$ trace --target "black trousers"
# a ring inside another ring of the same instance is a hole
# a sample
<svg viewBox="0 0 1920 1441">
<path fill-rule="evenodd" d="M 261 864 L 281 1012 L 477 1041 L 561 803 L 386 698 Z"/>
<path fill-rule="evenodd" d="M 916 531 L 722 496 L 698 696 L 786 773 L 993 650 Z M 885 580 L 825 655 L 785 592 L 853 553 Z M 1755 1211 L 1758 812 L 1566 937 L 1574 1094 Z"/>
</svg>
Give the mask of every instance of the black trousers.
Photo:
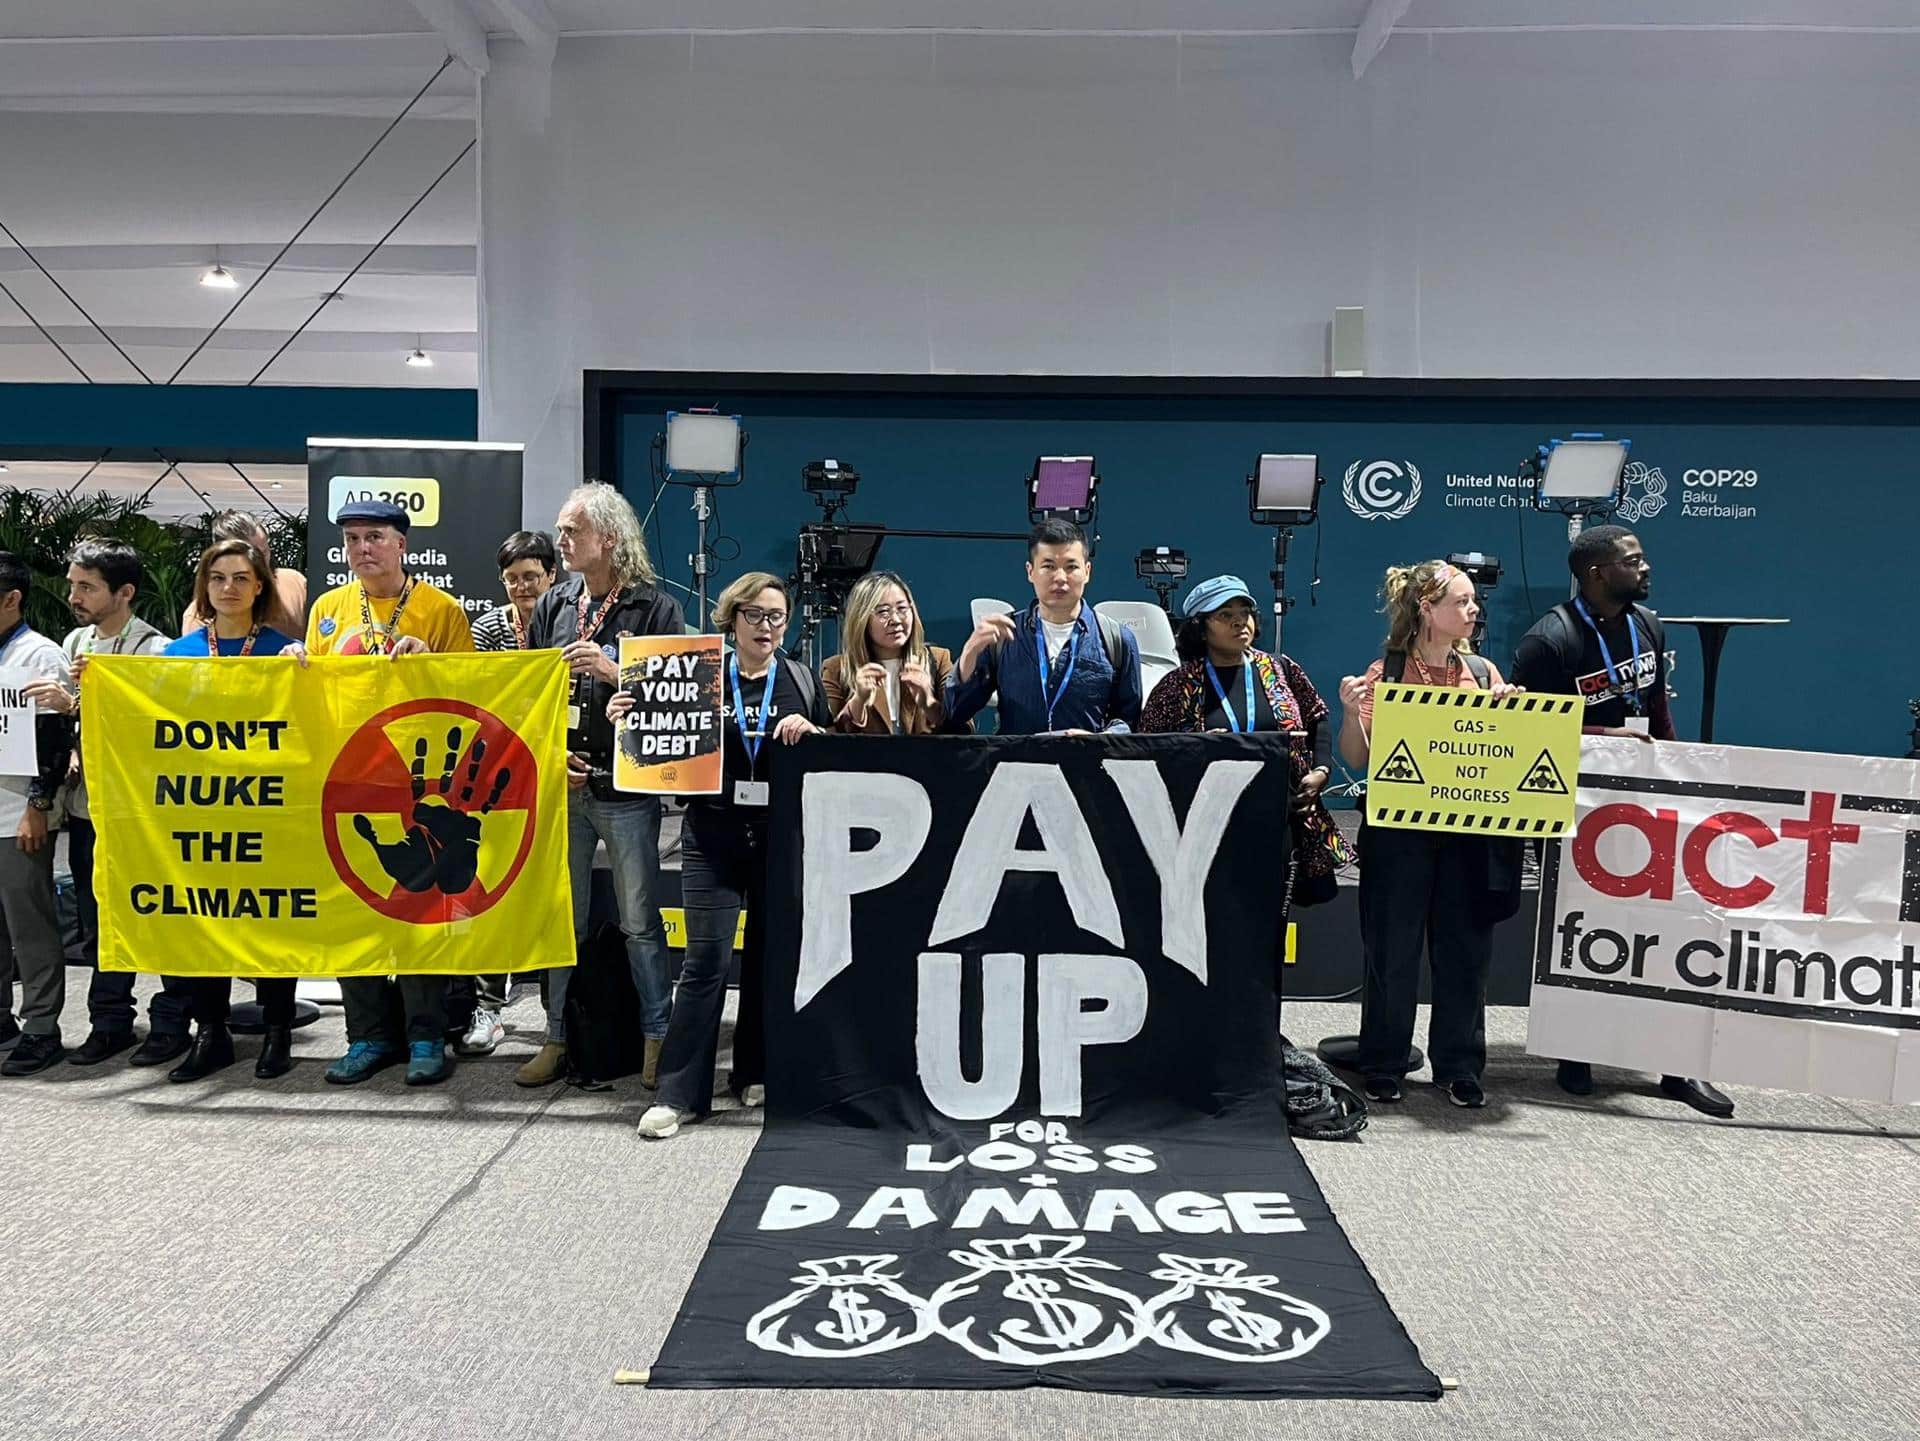
<svg viewBox="0 0 1920 1441">
<path fill-rule="evenodd" d="M 1480 838 L 1369 826 L 1363 832 L 1359 899 L 1365 970 L 1358 1067 L 1367 1078 L 1403 1076 L 1413 1038 L 1423 952 L 1430 959 L 1432 1004 L 1428 1047 L 1435 1083 L 1479 1078 L 1485 1068 L 1485 995 L 1492 948 L 1492 926 L 1475 915 L 1487 882 L 1486 842 Z"/>
<path fill-rule="evenodd" d="M 127 971 L 104 972 L 98 968 L 99 915 L 93 880 L 97 832 L 89 819 L 70 815 L 63 826 L 68 837 L 70 869 L 73 877 L 83 953 L 87 963 L 95 968 L 87 989 L 90 1027 L 101 1032 L 122 1033 L 132 1031 L 138 1011 L 135 999 L 136 973 Z M 164 985 L 149 999 L 149 1018 L 152 1030 L 159 1035 L 182 1034 L 189 1028 L 186 993 Z"/>
<path fill-rule="evenodd" d="M 232 977 L 167 977 L 164 982 L 166 994 L 180 998 L 187 1016 L 204 1028 L 225 1028 L 230 1018 Z M 294 1015 L 296 980 L 292 978 L 264 978 L 253 981 L 263 1013 L 263 1023 L 269 1026 L 290 1026 Z"/>
<path fill-rule="evenodd" d="M 726 990 L 741 906 L 748 912 L 741 961 L 741 983 L 729 1086 L 735 1093 L 764 1080 L 763 970 L 766 855 L 764 823 L 701 810 L 698 805 L 689 809 L 682 835 L 682 898 L 686 928 L 686 952 L 659 1067 L 657 1103 L 704 1115 L 711 1107 Z"/>
</svg>

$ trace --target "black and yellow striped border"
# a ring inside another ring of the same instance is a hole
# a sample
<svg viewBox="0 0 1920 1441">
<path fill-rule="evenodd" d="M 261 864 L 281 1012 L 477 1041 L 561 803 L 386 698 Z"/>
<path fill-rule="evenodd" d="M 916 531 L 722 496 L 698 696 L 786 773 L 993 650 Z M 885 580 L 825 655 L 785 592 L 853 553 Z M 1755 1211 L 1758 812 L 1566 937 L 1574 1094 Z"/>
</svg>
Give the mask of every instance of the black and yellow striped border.
<svg viewBox="0 0 1920 1441">
<path fill-rule="evenodd" d="M 1557 834 L 1570 828 L 1570 823 L 1548 819 L 1534 819 L 1512 816 L 1416 809 L 1382 808 L 1370 819 L 1373 824 L 1445 829 L 1463 833 L 1469 831 L 1517 835 L 1540 835 Z"/>
<path fill-rule="evenodd" d="M 1585 708 L 1581 697 L 1573 696 L 1527 694 L 1491 699 L 1488 692 L 1455 687 L 1397 684 L 1380 685 L 1376 694 L 1376 701 L 1396 701 L 1425 706 L 1453 706 L 1488 708 L 1514 713 L 1543 715 L 1566 715 Z"/>
</svg>

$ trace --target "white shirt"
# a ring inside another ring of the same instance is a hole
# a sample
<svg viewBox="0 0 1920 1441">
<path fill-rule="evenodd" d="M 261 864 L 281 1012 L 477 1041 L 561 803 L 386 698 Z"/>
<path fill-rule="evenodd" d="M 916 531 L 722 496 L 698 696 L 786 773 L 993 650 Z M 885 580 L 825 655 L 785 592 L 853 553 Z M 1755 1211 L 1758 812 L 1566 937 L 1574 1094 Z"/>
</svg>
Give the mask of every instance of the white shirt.
<svg viewBox="0 0 1920 1441">
<path fill-rule="evenodd" d="M 1056 624 L 1042 618 L 1041 623 L 1045 639 L 1047 659 L 1050 666 L 1057 658 L 1060 652 L 1069 642 L 1077 626 L 1077 620 Z"/>
</svg>

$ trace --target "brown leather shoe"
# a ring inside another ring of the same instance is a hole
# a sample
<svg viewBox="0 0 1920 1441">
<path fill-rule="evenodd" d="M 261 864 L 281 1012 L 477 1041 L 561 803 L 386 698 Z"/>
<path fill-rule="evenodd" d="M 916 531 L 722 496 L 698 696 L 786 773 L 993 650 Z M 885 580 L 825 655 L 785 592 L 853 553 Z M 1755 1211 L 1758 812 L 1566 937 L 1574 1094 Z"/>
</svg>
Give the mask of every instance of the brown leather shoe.
<svg viewBox="0 0 1920 1441">
<path fill-rule="evenodd" d="M 654 1089 L 657 1085 L 659 1063 L 664 1044 L 663 1038 L 644 1038 L 644 1053 L 641 1083 L 644 1088 Z"/>
<path fill-rule="evenodd" d="M 516 1084 L 525 1087 L 536 1087 L 548 1085 L 563 1078 L 567 1071 L 567 1047 L 562 1044 L 546 1042 L 537 1054 L 518 1068 L 514 1077 Z"/>
</svg>

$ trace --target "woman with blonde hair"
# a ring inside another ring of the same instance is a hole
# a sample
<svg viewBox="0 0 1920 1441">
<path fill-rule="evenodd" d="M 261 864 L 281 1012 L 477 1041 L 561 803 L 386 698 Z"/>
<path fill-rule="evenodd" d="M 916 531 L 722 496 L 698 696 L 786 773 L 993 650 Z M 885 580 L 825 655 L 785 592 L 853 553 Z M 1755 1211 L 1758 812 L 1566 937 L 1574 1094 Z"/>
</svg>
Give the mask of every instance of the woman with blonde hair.
<svg viewBox="0 0 1920 1441">
<path fill-rule="evenodd" d="M 769 572 L 750 572 L 730 584 L 718 597 L 712 620 L 732 644 L 723 675 L 723 773 L 720 794 L 690 798 L 682 831 L 682 891 L 687 935 L 685 959 L 660 1059 L 656 1099 L 639 1120 L 639 1136 L 663 1140 L 711 1109 L 718 1043 L 735 932 L 743 904 L 747 915 L 730 1089 L 744 1104 L 756 1104 L 762 1088 L 764 1061 L 762 998 L 770 762 L 767 739 L 789 746 L 827 727 L 829 718 L 818 679 L 806 665 L 779 649 L 792 611 L 787 583 Z M 622 690 L 609 701 L 606 715 L 617 728 L 634 703 L 632 693 Z"/>
<path fill-rule="evenodd" d="M 950 652 L 927 644 L 922 623 L 909 588 L 898 574 L 881 571 L 862 577 L 849 591 L 842 622 L 843 650 L 822 665 L 821 679 L 834 729 L 847 733 L 882 734 L 926 734 L 945 728 L 944 694 L 954 664 Z"/>
<path fill-rule="evenodd" d="M 1518 904 L 1519 842 L 1506 839 L 1366 826 L 1360 835 L 1360 908 L 1365 970 L 1358 1065 L 1370 1100 L 1399 1101 L 1415 1024 L 1422 952 L 1431 959 L 1432 1001 L 1429 1037 L 1433 1082 L 1458 1107 L 1484 1106 L 1485 992 L 1495 922 L 1513 914 Z M 1390 626 L 1384 649 L 1361 676 L 1346 676 L 1339 687 L 1343 713 L 1339 752 L 1355 771 L 1369 763 L 1374 686 L 1384 682 L 1489 690 L 1496 697 L 1517 692 L 1490 662 L 1473 653 L 1469 643 L 1480 609 L 1471 578 L 1446 562 L 1434 560 L 1387 570 L 1383 592 Z"/>
</svg>

